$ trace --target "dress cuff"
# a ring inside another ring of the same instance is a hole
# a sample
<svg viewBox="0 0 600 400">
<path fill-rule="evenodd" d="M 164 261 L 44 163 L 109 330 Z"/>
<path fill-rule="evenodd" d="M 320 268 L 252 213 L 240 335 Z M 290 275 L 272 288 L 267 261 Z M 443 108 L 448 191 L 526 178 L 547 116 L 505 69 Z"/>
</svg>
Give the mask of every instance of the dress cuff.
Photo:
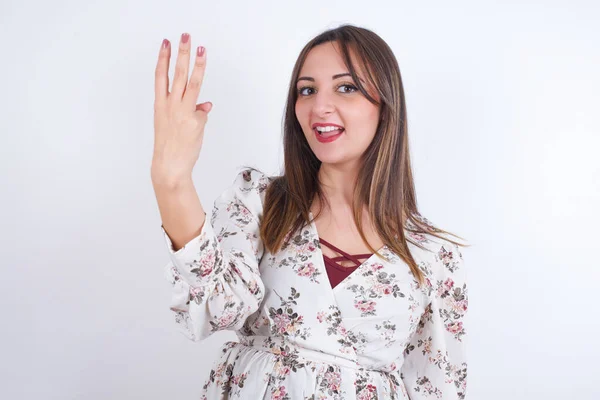
<svg viewBox="0 0 600 400">
<path fill-rule="evenodd" d="M 211 283 L 218 279 L 223 270 L 223 256 L 218 239 L 208 218 L 204 222 L 200 233 L 181 248 L 175 251 L 171 240 L 162 225 L 161 226 L 169 254 L 170 262 L 167 266 L 167 269 L 174 269 L 170 273 L 174 276 L 174 281 L 181 280 L 189 285 L 189 286 L 199 288 Z"/>
<path fill-rule="evenodd" d="M 185 252 L 186 249 L 193 248 L 197 245 L 203 235 L 205 236 L 209 236 L 213 234 L 212 227 L 209 220 L 208 215 L 205 214 L 205 220 L 200 232 L 199 235 L 192 239 L 181 248 L 175 251 L 172 241 L 164 228 L 164 227 L 161 223 L 161 229 L 170 255 L 180 255 Z"/>
</svg>

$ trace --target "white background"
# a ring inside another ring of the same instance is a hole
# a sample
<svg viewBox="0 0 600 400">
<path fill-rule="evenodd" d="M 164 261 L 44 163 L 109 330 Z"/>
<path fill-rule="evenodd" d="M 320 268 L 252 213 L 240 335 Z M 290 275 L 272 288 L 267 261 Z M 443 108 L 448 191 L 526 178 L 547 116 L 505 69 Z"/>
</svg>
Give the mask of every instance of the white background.
<svg viewBox="0 0 600 400">
<path fill-rule="evenodd" d="M 162 271 L 168 260 L 150 176 L 153 135 L 154 67 L 163 37 L 177 44 L 182 31 L 191 33 L 193 46 L 207 47 L 208 66 L 199 102 L 213 101 L 201 157 L 193 176 L 205 209 L 232 182 L 238 167 L 249 163 L 275 175 L 283 161 L 281 141 L 283 108 L 292 67 L 303 44 L 322 31 L 348 22 L 374 30 L 390 45 L 399 61 L 407 98 L 409 129 L 420 211 L 432 221 L 468 239 L 472 246 L 464 251 L 470 284 L 468 399 L 600 399 L 599 246 L 600 152 L 600 6 L 595 1 L 432 1 L 424 2 L 394 1 L 211 2 L 203 1 L 2 1 L 0 8 L 2 44 L 0 112 L 1 268 L 0 397 L 8 399 L 197 399 L 221 343 L 234 338 L 232 332 L 218 333 L 199 345 L 178 334 L 169 308 L 170 292 Z"/>
</svg>

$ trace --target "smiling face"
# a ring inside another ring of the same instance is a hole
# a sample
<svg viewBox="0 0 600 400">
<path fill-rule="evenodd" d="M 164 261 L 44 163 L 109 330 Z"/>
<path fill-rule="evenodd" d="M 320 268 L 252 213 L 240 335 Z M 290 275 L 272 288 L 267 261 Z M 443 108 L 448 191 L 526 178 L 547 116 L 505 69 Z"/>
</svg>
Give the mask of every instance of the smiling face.
<svg viewBox="0 0 600 400">
<path fill-rule="evenodd" d="M 328 42 L 319 45 L 310 50 L 300 71 L 296 87 L 298 95 L 294 111 L 309 145 L 317 158 L 323 163 L 340 164 L 358 161 L 374 138 L 379 120 L 379 106 L 371 103 L 356 86 L 344 63 L 339 46 L 334 42 Z M 343 131 L 334 141 L 320 141 L 314 128 L 315 124 L 331 124 L 343 127 Z M 351 58 L 359 77 L 364 81 L 364 72 L 350 49 Z"/>
</svg>

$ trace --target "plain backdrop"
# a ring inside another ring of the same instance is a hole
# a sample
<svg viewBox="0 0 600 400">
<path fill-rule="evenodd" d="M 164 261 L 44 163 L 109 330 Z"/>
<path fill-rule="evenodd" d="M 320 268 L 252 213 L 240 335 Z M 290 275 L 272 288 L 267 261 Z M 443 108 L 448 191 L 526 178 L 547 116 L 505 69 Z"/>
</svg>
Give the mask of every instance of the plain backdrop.
<svg viewBox="0 0 600 400">
<path fill-rule="evenodd" d="M 209 61 L 199 102 L 214 102 L 194 180 L 205 209 L 233 180 L 238 167 L 249 164 L 275 175 L 283 162 L 281 139 L 283 110 L 292 66 L 305 43 L 323 30 L 349 22 L 375 31 L 390 45 L 399 61 L 407 100 L 410 139 L 420 209 L 431 221 L 466 238 L 472 246 L 463 251 L 469 276 L 468 351 L 468 400 L 600 399 L 599 247 L 600 161 L 600 77 L 600 7 L 596 1 L 351 1 L 252 2 L 184 1 L 2 1 L 0 10 L 2 40 L 0 114 L 1 266 L 0 397 L 6 399 L 197 399 L 222 342 L 236 338 L 232 332 L 218 333 L 201 343 L 193 343 L 177 332 L 169 307 L 170 291 L 162 271 L 169 260 L 150 176 L 153 136 L 154 69 L 163 37 L 177 44 L 181 33 L 190 32 L 193 46 L 205 45 Z"/>
</svg>

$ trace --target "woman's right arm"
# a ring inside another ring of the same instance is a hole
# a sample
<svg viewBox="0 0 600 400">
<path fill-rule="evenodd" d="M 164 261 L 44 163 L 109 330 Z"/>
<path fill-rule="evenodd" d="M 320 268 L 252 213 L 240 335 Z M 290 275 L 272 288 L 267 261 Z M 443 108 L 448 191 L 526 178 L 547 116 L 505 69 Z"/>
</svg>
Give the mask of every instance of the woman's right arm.
<svg viewBox="0 0 600 400">
<path fill-rule="evenodd" d="M 211 102 L 196 104 L 205 71 L 206 54 L 197 48 L 194 69 L 187 83 L 191 44 L 189 35 L 183 34 L 180 42 L 172 89 L 170 93 L 168 73 L 170 54 L 170 43 L 165 40 L 159 54 L 155 77 L 154 129 L 155 135 L 151 172 L 151 177 L 163 223 L 162 228 L 169 252 L 170 261 L 165 270 L 167 278 L 172 285 L 172 300 L 170 308 L 175 314 L 175 319 L 186 336 L 195 341 L 201 340 L 216 331 L 227 329 L 236 330 L 242 327 L 247 317 L 258 309 L 264 294 L 264 286 L 260 277 L 259 265 L 263 252 L 259 226 L 266 178 L 258 172 L 242 171 L 231 186 L 219 196 L 215 202 L 210 221 L 208 221 L 191 179 L 192 171 L 201 150 L 207 116 L 212 107 Z"/>
</svg>

